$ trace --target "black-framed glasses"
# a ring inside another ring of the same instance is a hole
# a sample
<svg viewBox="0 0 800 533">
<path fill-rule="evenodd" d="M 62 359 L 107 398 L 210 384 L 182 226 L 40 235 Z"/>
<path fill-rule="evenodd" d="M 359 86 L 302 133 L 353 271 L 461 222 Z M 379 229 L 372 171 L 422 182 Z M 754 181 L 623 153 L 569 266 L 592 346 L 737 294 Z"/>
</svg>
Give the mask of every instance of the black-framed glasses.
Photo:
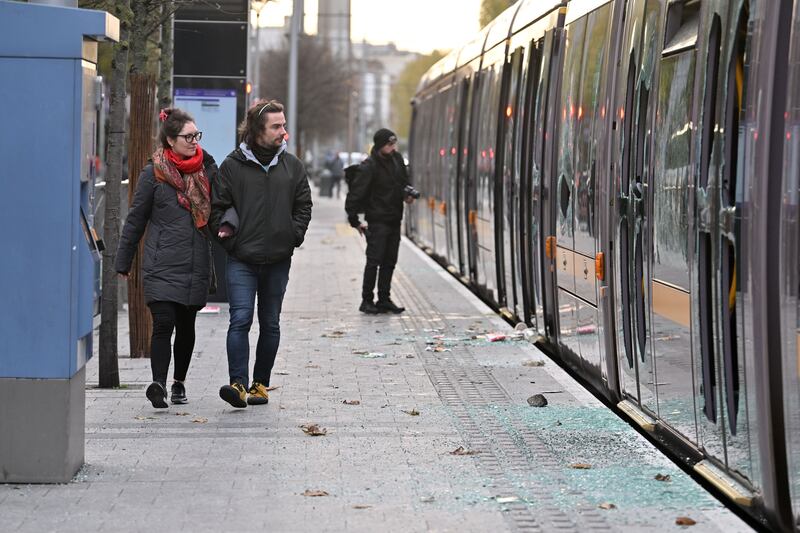
<svg viewBox="0 0 800 533">
<path fill-rule="evenodd" d="M 176 136 L 183 138 L 187 143 L 191 143 L 196 141 L 199 142 L 202 138 L 203 133 L 199 130 L 198 132 L 186 134 L 180 134 Z"/>
</svg>

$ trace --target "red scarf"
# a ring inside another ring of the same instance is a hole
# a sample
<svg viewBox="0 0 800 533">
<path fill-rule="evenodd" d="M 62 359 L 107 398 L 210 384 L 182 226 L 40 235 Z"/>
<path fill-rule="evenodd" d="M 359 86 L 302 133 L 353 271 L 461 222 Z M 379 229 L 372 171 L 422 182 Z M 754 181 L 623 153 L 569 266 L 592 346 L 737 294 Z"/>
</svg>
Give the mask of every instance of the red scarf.
<svg viewBox="0 0 800 533">
<path fill-rule="evenodd" d="M 196 153 L 192 158 L 184 159 L 170 149 L 158 148 L 153 155 L 153 163 L 156 178 L 160 181 L 168 184 L 176 190 L 178 204 L 191 212 L 196 228 L 202 228 L 207 224 L 211 209 L 210 202 L 210 185 L 203 164 L 203 151 L 198 144 Z"/>
</svg>

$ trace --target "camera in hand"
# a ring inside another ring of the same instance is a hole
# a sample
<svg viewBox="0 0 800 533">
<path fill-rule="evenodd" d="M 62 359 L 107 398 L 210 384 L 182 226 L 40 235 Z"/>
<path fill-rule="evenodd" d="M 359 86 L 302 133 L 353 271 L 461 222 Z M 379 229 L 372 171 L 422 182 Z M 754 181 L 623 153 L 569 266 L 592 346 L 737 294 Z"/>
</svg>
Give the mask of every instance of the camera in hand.
<svg viewBox="0 0 800 533">
<path fill-rule="evenodd" d="M 411 185 L 406 185 L 403 192 L 406 197 L 410 197 L 415 199 L 419 199 L 421 195 L 421 193 Z"/>
</svg>

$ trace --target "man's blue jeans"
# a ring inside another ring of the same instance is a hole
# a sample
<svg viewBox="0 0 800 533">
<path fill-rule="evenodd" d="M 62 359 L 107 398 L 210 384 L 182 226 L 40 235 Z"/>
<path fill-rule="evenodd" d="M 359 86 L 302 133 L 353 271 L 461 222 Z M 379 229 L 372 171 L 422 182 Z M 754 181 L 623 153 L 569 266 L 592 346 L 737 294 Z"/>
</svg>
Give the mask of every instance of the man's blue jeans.
<svg viewBox="0 0 800 533">
<path fill-rule="evenodd" d="M 260 331 L 256 349 L 256 356 L 253 374 L 253 380 L 268 386 L 272 369 L 280 342 L 280 313 L 289 275 L 291 257 L 274 264 L 255 265 L 242 262 L 228 255 L 226 266 L 227 288 L 230 307 L 230 321 L 227 337 L 227 348 L 230 382 L 239 382 L 247 387 L 249 383 L 249 332 L 253 322 L 256 294 L 258 298 L 258 317 Z"/>
</svg>

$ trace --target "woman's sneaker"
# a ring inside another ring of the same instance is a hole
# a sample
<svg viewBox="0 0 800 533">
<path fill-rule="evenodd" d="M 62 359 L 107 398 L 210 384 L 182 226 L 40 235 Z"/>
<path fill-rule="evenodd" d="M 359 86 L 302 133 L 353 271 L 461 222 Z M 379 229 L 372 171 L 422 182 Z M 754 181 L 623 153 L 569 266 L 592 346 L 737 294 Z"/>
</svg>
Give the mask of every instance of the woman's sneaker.
<svg viewBox="0 0 800 533">
<path fill-rule="evenodd" d="M 266 386 L 259 382 L 253 382 L 248 392 L 247 403 L 251 405 L 260 405 L 267 404 L 269 400 L 268 390 Z"/>
<path fill-rule="evenodd" d="M 226 385 L 220 388 L 219 394 L 222 399 L 234 407 L 239 408 L 243 408 L 247 407 L 246 396 L 247 398 L 247 391 L 241 383 L 235 382 L 230 385 Z"/>
<path fill-rule="evenodd" d="M 186 396 L 185 385 L 181 382 L 174 382 L 171 387 L 171 395 L 170 400 L 172 404 L 185 404 L 189 402 Z"/>
<path fill-rule="evenodd" d="M 167 399 L 167 392 L 164 384 L 157 382 L 153 382 L 146 388 L 146 396 L 152 404 L 154 408 L 168 408 Z"/>
</svg>

